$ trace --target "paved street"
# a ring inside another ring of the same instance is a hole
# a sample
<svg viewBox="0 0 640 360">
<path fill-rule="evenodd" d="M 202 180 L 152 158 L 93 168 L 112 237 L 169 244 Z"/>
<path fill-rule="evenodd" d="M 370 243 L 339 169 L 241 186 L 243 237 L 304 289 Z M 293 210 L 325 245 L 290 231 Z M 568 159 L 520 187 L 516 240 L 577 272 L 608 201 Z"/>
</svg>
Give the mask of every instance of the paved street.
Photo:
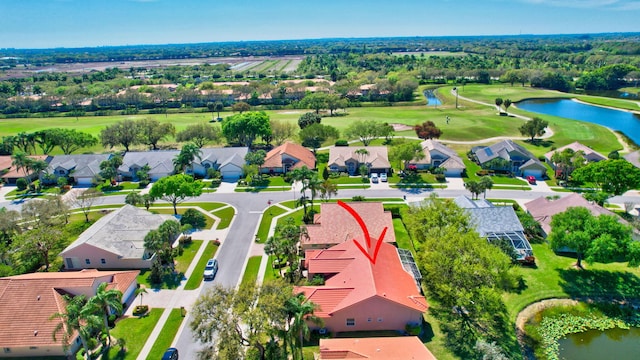
<svg viewBox="0 0 640 360">
<path fill-rule="evenodd" d="M 293 191 L 250 193 L 233 193 L 233 184 L 225 184 L 218 192 L 205 194 L 188 202 L 224 202 L 236 208 L 236 215 L 228 230 L 210 230 L 193 237 L 208 241 L 218 238 L 223 242 L 216 255 L 220 265 L 216 278 L 213 282 L 204 282 L 199 289 L 186 291 L 181 288 L 174 290 L 162 290 L 145 295 L 143 302 L 153 307 L 176 308 L 183 306 L 189 310 L 199 295 L 215 284 L 221 284 L 225 286 L 238 286 L 255 238 L 262 212 L 268 207 L 268 201 L 275 203 L 294 199 L 299 196 L 299 191 Z M 471 195 L 465 190 L 461 179 L 452 179 L 448 184 L 448 189 L 390 189 L 387 183 L 374 184 L 370 189 L 351 189 L 339 190 L 339 197 L 348 199 L 356 195 L 361 195 L 371 198 L 406 198 L 407 202 L 420 201 L 434 192 L 443 197 L 456 197 L 460 195 Z M 529 191 L 523 191 L 516 187 L 512 190 L 489 190 L 486 198 L 513 199 L 521 204 L 542 196 L 565 196 L 571 193 L 554 192 L 543 182 L 539 182 Z M 203 346 L 195 342 L 188 325 L 190 318 L 188 314 L 172 346 L 179 348 L 181 359 L 195 359 L 197 351 Z M 609 200 L 613 204 L 622 204 L 628 200 L 640 204 L 640 196 L 635 190 Z M 164 315 L 138 358 L 145 359 L 166 317 Z M 124 196 L 107 196 L 99 199 L 95 205 L 120 204 L 124 202 Z M 23 202 L 5 200 L 0 202 L 0 207 L 5 206 L 11 209 L 19 210 Z M 4 186 L 0 191 L 1 198 L 13 188 Z M 197 261 L 197 256 L 186 275 L 190 276 Z M 253 253 L 262 251 L 255 249 Z"/>
</svg>

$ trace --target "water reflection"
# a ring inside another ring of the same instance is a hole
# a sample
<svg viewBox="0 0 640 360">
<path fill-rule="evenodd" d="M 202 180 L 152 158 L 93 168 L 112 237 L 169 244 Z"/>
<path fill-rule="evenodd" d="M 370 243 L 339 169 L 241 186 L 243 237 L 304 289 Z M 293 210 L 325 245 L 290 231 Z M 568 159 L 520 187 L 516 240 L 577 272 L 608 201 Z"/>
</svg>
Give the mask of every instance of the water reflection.
<svg viewBox="0 0 640 360">
<path fill-rule="evenodd" d="M 559 341 L 560 349 L 560 358 L 568 360 L 576 359 L 585 360 L 608 359 L 625 360 L 638 359 L 640 355 L 640 328 L 633 328 L 629 330 L 617 328 L 604 331 L 590 330 L 582 333 L 572 334 Z"/>
<path fill-rule="evenodd" d="M 427 106 L 437 106 L 442 104 L 440 100 L 436 97 L 433 90 L 425 90 L 423 93 L 424 95 L 427 99 Z"/>
</svg>

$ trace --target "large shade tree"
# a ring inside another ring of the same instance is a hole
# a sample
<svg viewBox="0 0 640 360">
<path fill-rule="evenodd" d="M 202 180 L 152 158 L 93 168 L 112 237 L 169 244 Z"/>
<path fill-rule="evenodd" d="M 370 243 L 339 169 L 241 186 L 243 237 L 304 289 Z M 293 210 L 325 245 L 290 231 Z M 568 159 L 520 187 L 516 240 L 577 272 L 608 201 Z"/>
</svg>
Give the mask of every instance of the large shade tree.
<svg viewBox="0 0 640 360">
<path fill-rule="evenodd" d="M 621 195 L 627 191 L 632 189 L 636 189 L 640 188 L 640 169 L 624 159 L 609 159 L 601 161 L 589 163 L 588 165 L 579 168 L 574 171 L 572 175 L 574 179 L 583 182 L 592 182 L 601 187 L 604 192 L 616 195 Z"/>
<path fill-rule="evenodd" d="M 210 142 L 218 143 L 222 135 L 220 127 L 202 121 L 201 123 L 190 125 L 185 129 L 176 134 L 176 140 L 180 142 L 191 142 L 195 144 L 200 148 Z"/>
<path fill-rule="evenodd" d="M 238 114 L 228 117 L 225 120 L 222 124 L 222 132 L 229 143 L 236 143 L 242 146 L 252 147 L 254 141 L 259 137 L 271 136 L 271 130 L 269 117 L 266 113 L 261 111 L 262 112 L 250 112 Z"/>
<path fill-rule="evenodd" d="M 519 127 L 520 133 L 524 136 L 528 136 L 531 142 L 533 142 L 536 136 L 540 137 L 546 133 L 545 129 L 548 125 L 548 121 L 546 121 L 538 117 L 534 117 L 534 118 L 526 122 Z"/>
<path fill-rule="evenodd" d="M 172 204 L 175 213 L 177 216 L 177 204 L 182 202 L 191 197 L 201 196 L 204 185 L 201 181 L 196 181 L 190 176 L 182 174 L 175 175 L 164 177 L 155 182 L 150 189 L 149 194 L 153 199 L 161 199 Z"/>
</svg>

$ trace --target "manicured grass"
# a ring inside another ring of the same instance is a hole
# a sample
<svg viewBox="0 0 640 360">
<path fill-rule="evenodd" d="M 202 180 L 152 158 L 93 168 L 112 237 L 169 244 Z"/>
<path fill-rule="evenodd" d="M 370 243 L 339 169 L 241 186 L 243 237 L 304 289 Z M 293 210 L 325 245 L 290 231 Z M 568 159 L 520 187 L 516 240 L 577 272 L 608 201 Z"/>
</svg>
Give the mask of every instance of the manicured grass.
<svg viewBox="0 0 640 360">
<path fill-rule="evenodd" d="M 236 187 L 233 192 L 282 192 L 291 190 L 291 186 L 286 186 L 282 187 Z"/>
<path fill-rule="evenodd" d="M 621 299 L 640 298 L 640 269 L 627 267 L 627 263 L 611 263 L 607 264 L 595 263 L 591 265 L 584 263 L 585 270 L 577 270 L 571 266 L 576 262 L 575 258 L 557 255 L 545 244 L 532 244 L 537 267 L 520 267 L 516 270 L 523 276 L 525 287 L 521 292 L 505 294 L 504 299 L 511 318 L 515 320 L 516 314 L 529 304 L 547 298 L 589 297 L 591 296 L 616 298 Z"/>
<path fill-rule="evenodd" d="M 174 215 L 174 211 L 172 207 L 170 208 L 159 208 L 155 207 L 157 208 L 150 208 L 150 212 L 158 214 Z M 205 227 L 205 229 L 210 229 L 213 227 L 214 223 L 214 219 L 209 216 L 205 215 L 206 222 Z M 177 210 L 178 214 L 184 214 L 184 213 L 187 209 L 187 207 L 178 207 Z"/>
<path fill-rule="evenodd" d="M 143 269 L 137 277 L 138 284 L 144 284 L 147 288 L 160 289 L 173 289 L 179 286 L 184 277 L 184 275 L 191 263 L 202 243 L 201 239 L 200 241 L 192 241 L 192 243 L 185 245 L 183 254 L 178 256 L 175 259 L 176 263 L 176 270 L 177 274 L 167 273 L 164 274 L 162 283 L 158 284 L 155 284 L 150 281 L 150 276 L 151 272 L 150 269 Z"/>
<path fill-rule="evenodd" d="M 19 197 L 37 197 L 42 196 L 47 194 L 50 195 L 56 195 L 60 194 L 60 188 L 56 187 L 43 187 L 39 192 L 35 192 L 31 193 L 26 190 L 18 191 L 16 187 L 5 195 L 6 198 Z"/>
<path fill-rule="evenodd" d="M 388 182 L 392 184 L 402 185 L 404 183 L 409 183 L 413 184 L 418 183 L 439 183 L 436 179 L 434 174 L 423 172 L 414 173 L 410 172 L 405 175 L 405 177 L 400 177 L 397 172 L 388 178 Z"/>
<path fill-rule="evenodd" d="M 140 190 L 139 184 L 138 183 L 130 182 L 119 182 L 117 185 L 113 186 L 111 185 L 107 182 L 97 185 L 96 189 L 104 193 L 109 192 L 116 192 L 124 190 Z"/>
<path fill-rule="evenodd" d="M 280 277 L 278 273 L 278 270 L 273 268 L 273 261 L 275 257 L 273 256 L 269 256 L 266 270 L 264 276 L 263 282 L 276 279 Z"/>
<path fill-rule="evenodd" d="M 284 209 L 279 206 L 273 205 L 266 210 L 264 212 L 259 226 L 257 235 L 260 243 L 264 243 L 268 237 L 269 229 L 271 225 L 273 218 L 286 212 Z"/>
<path fill-rule="evenodd" d="M 248 262 L 242 277 L 241 286 L 246 285 L 255 284 L 257 279 L 259 269 L 262 258 L 261 256 L 253 256 L 248 259 Z"/>
<path fill-rule="evenodd" d="M 217 229 L 224 229 L 228 228 L 235 214 L 235 209 L 231 206 L 228 207 L 211 213 L 216 217 L 220 218 L 220 222 L 217 227 Z"/>
<path fill-rule="evenodd" d="M 330 178 L 330 180 L 336 184 L 340 185 L 341 184 L 369 184 L 370 182 L 369 178 L 364 178 L 360 176 L 339 176 L 341 177 L 334 178 Z"/>
<path fill-rule="evenodd" d="M 305 209 L 301 208 L 300 209 L 286 216 L 284 216 L 277 220 L 279 224 L 284 219 L 288 217 L 292 217 L 293 218 L 296 225 L 303 225 L 303 223 L 302 219 L 304 215 L 304 210 Z M 313 208 L 318 214 L 320 211 L 320 205 L 316 203 L 313 207 Z M 307 205 L 307 211 L 311 211 L 311 205 Z"/>
<path fill-rule="evenodd" d="M 465 157 L 463 157 L 463 161 L 466 167 L 466 176 L 465 181 L 479 181 L 481 177 L 477 175 L 477 172 L 483 170 L 480 166 L 474 162 Z M 494 184 L 501 185 L 529 185 L 526 181 L 518 178 L 501 175 L 492 175 L 491 178 Z"/>
<path fill-rule="evenodd" d="M 115 327 L 110 334 L 115 338 L 124 338 L 126 341 L 126 348 L 127 350 L 125 354 L 119 353 L 119 347 L 111 347 L 108 353 L 102 356 L 104 360 L 132 360 L 136 359 L 150 335 L 159 319 L 164 309 L 160 308 L 155 308 L 150 310 L 149 314 L 143 317 L 131 317 L 118 321 Z"/>
<path fill-rule="evenodd" d="M 411 242 L 411 238 L 410 238 L 406 228 L 405 228 L 404 224 L 400 218 L 393 218 L 393 223 L 396 240 L 397 246 L 400 248 L 409 250 L 413 252 L 413 247 Z"/>
<path fill-rule="evenodd" d="M 204 251 L 195 268 L 193 272 L 189 278 L 184 288 L 186 290 L 193 290 L 199 287 L 201 282 L 203 278 L 203 272 L 207 262 L 209 259 L 213 258 L 219 247 L 212 242 L 208 242 Z"/>
<path fill-rule="evenodd" d="M 640 111 L 640 107 L 636 101 L 621 99 L 609 98 L 584 95 L 579 95 L 575 97 L 581 101 L 593 104 L 603 106 L 613 107 L 623 109 L 636 111 Z"/>
<path fill-rule="evenodd" d="M 338 185 L 338 190 L 343 189 L 367 189 L 371 188 L 371 185 L 365 183 L 362 185 Z"/>
<path fill-rule="evenodd" d="M 152 359 L 161 359 L 164 353 L 170 346 L 181 325 L 184 318 L 181 313 L 181 309 L 177 308 L 171 310 L 169 316 L 155 342 L 147 358 Z"/>
<path fill-rule="evenodd" d="M 196 206 L 206 211 L 211 212 L 224 206 L 226 206 L 229 204 L 217 202 L 184 202 L 186 203 L 181 203 L 180 206 Z"/>
</svg>

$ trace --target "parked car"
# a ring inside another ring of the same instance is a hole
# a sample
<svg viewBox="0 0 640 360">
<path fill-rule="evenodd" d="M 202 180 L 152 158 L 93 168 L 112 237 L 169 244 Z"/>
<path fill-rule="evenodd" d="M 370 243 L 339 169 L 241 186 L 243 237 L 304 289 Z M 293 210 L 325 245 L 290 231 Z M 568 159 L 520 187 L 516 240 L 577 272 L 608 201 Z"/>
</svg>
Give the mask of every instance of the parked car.
<svg viewBox="0 0 640 360">
<path fill-rule="evenodd" d="M 380 177 L 380 181 L 383 182 L 387 182 L 388 178 L 387 179 L 387 175 L 386 173 L 382 173 L 378 176 Z"/>
<path fill-rule="evenodd" d="M 535 177 L 530 175 L 531 176 L 527 176 L 526 179 L 527 180 L 529 184 L 535 185 L 536 183 L 536 179 Z"/>
<path fill-rule="evenodd" d="M 178 350 L 175 348 L 170 348 L 166 350 L 162 358 L 162 360 L 178 360 L 179 358 Z"/>
<path fill-rule="evenodd" d="M 372 183 L 377 183 L 379 182 L 379 178 L 377 173 L 371 173 L 370 178 Z"/>
<path fill-rule="evenodd" d="M 205 267 L 204 274 L 204 279 L 207 280 L 212 280 L 215 278 L 218 268 L 218 263 L 216 259 L 209 259 Z"/>
</svg>

